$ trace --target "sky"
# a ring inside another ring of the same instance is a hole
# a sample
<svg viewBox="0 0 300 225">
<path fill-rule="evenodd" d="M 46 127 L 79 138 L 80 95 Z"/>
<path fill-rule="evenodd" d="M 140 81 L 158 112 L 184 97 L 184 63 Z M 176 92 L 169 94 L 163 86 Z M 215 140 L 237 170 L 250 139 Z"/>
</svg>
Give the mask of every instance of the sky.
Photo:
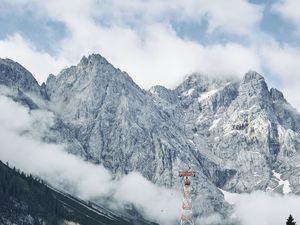
<svg viewBox="0 0 300 225">
<path fill-rule="evenodd" d="M 255 70 L 264 76 L 270 87 L 275 87 L 282 91 L 289 102 L 300 111 L 300 96 L 298 92 L 300 81 L 300 6 L 299 0 L 170 0 L 61 0 L 44 1 L 40 0 L 0 0 L 0 58 L 10 58 L 20 63 L 33 73 L 40 84 L 45 81 L 50 73 L 57 74 L 62 69 L 78 63 L 82 56 L 94 53 L 99 53 L 115 66 L 128 73 L 138 85 L 146 89 L 158 84 L 173 88 L 188 74 L 195 72 L 213 76 L 237 76 L 241 77 L 249 70 Z"/>
</svg>

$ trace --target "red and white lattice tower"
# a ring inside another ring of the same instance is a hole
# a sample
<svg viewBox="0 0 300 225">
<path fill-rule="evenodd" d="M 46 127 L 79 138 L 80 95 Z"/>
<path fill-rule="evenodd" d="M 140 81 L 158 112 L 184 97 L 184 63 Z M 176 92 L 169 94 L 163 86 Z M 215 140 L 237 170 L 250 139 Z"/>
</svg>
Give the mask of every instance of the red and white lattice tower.
<svg viewBox="0 0 300 225">
<path fill-rule="evenodd" d="M 191 182 L 189 178 L 189 177 L 193 177 L 195 176 L 195 172 L 193 171 L 180 171 L 178 176 L 183 178 L 183 195 L 182 210 L 180 220 L 180 225 L 194 225 L 193 214 L 192 208 L 191 187 Z"/>
</svg>

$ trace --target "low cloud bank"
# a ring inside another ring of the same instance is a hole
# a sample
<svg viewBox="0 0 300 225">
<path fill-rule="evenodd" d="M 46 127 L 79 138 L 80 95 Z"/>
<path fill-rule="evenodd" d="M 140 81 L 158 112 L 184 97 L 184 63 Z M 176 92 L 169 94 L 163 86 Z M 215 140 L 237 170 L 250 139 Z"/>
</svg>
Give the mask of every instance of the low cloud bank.
<svg viewBox="0 0 300 225">
<path fill-rule="evenodd" d="M 225 199 L 230 203 L 234 205 L 235 210 L 233 215 L 234 219 L 238 220 L 243 225 L 284 225 L 289 215 L 292 214 L 295 219 L 297 223 L 300 223 L 300 196 L 292 195 L 281 195 L 273 193 L 268 193 L 259 191 L 249 194 L 237 194 L 225 193 Z"/>
</svg>

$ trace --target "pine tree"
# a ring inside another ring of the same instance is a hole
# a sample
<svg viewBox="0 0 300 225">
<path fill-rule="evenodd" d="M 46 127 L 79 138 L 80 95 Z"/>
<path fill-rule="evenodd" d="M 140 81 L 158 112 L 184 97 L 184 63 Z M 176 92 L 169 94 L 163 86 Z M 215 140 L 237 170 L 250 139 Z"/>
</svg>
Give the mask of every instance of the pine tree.
<svg viewBox="0 0 300 225">
<path fill-rule="evenodd" d="M 295 223 L 293 216 L 290 214 L 287 220 L 286 225 L 296 225 L 296 221 Z"/>
</svg>

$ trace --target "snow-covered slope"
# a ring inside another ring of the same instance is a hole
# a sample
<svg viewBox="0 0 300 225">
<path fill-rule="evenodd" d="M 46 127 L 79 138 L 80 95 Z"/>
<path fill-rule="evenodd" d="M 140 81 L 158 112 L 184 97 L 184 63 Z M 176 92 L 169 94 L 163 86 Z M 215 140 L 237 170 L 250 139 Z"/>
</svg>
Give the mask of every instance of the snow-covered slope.
<svg viewBox="0 0 300 225">
<path fill-rule="evenodd" d="M 300 193 L 299 176 L 300 170 L 300 116 L 288 103 L 277 89 L 269 89 L 262 76 L 252 71 L 248 72 L 242 80 L 213 78 L 195 74 L 188 77 L 174 91 L 161 86 L 156 86 L 146 91 L 137 86 L 127 74 L 112 66 L 106 59 L 98 54 L 82 58 L 79 64 L 63 70 L 56 76 L 50 75 L 45 85 L 39 86 L 30 73 L 23 68 L 19 68 L 14 61 L 0 60 L 0 84 L 10 90 L 17 87 L 36 107 L 30 107 L 30 104 L 23 104 L 33 110 L 38 107 L 53 113 L 55 119 L 49 130 L 43 133 L 43 141 L 67 144 L 66 150 L 94 163 L 101 163 L 117 177 L 132 171 L 137 171 L 156 184 L 180 189 L 177 171 L 190 167 L 197 171 L 195 208 L 196 214 L 210 214 L 217 212 L 225 216 L 230 212 L 230 206 L 224 200 L 223 195 L 219 188 L 232 192 L 250 192 L 254 190 L 274 190 L 282 184 L 289 184 L 292 193 Z M 11 77 L 15 78 L 15 72 L 20 80 L 26 80 L 26 82 L 9 82 Z M 281 174 L 280 179 L 276 178 L 277 174 Z M 1 93 L 8 95 L 6 90 Z M 21 101 L 13 95 L 17 101 Z"/>
</svg>

